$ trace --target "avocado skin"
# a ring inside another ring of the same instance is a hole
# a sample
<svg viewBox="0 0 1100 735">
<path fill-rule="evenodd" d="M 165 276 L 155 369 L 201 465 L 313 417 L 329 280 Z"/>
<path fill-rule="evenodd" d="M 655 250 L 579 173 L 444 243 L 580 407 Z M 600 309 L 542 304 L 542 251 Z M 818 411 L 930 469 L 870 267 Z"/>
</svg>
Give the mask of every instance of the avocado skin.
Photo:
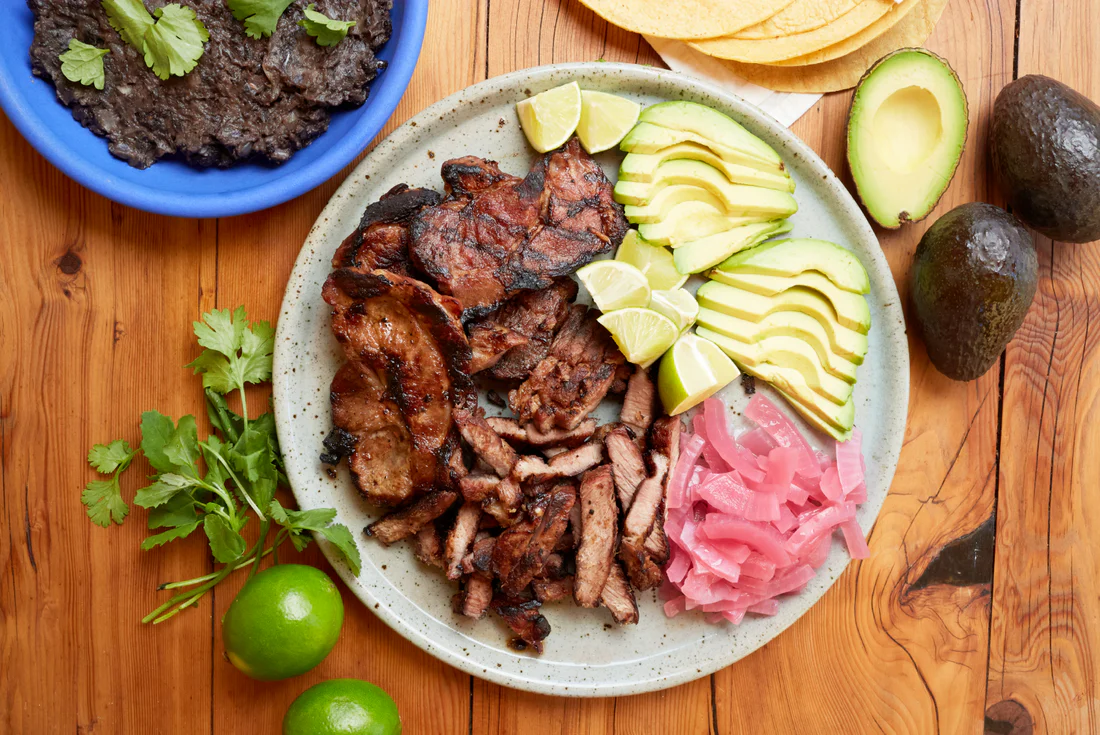
<svg viewBox="0 0 1100 735">
<path fill-rule="evenodd" d="M 929 356 L 937 369 L 949 378 L 960 381 L 975 380 L 993 366 L 1023 321 L 1037 289 L 1038 261 L 1032 236 L 1014 217 L 998 207 L 983 203 L 971 203 L 955 208 L 938 219 L 922 237 L 916 252 L 912 278 L 912 296 L 916 320 L 923 332 Z"/>
<path fill-rule="evenodd" d="M 990 140 L 994 171 L 1014 213 L 1025 223 L 1041 233 L 1057 241 L 1079 243 L 1100 239 L 1100 108 L 1088 98 L 1062 83 L 1044 76 L 1028 74 L 1004 87 L 995 102 Z"/>
</svg>

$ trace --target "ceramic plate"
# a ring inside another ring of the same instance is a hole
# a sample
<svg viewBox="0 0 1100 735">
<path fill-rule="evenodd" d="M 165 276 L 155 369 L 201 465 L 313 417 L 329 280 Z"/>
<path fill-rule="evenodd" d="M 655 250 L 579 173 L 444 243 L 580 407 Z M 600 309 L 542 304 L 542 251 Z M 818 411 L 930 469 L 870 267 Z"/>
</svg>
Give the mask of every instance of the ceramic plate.
<svg viewBox="0 0 1100 735">
<path fill-rule="evenodd" d="M 385 548 L 360 532 L 378 513 L 359 499 L 344 469 L 331 479 L 318 458 L 330 426 L 328 384 L 343 359 L 329 328 L 329 312 L 320 295 L 335 247 L 354 229 L 364 208 L 397 183 L 441 189 L 440 163 L 469 153 L 498 161 L 504 170 L 522 177 L 535 157 L 518 126 L 513 105 L 525 97 L 575 79 L 585 88 L 622 94 L 646 105 L 670 99 L 688 99 L 716 107 L 744 124 L 778 151 L 795 177 L 800 210 L 792 219 L 794 236 L 811 236 L 838 242 L 858 254 L 870 273 L 872 322 L 868 354 L 855 391 L 857 425 L 863 432 L 869 497 L 857 516 L 864 531 L 870 530 L 886 495 L 902 443 L 908 396 L 908 355 L 899 297 L 883 254 L 862 212 L 835 176 L 811 150 L 766 114 L 713 86 L 679 74 L 648 67 L 602 63 L 582 63 L 535 68 L 495 78 L 469 88 L 430 107 L 390 135 L 349 176 L 321 214 L 304 245 L 291 276 L 278 322 L 274 382 L 276 419 L 291 486 L 301 508 L 335 507 L 341 521 L 355 530 L 364 562 L 357 578 L 325 548 L 336 569 L 355 594 L 398 633 L 440 659 L 467 672 L 504 685 L 549 694 L 580 696 L 626 695 L 670 687 L 711 673 L 760 648 L 804 614 L 836 580 L 849 561 L 841 542 L 834 543 L 827 563 L 803 592 L 784 599 L 775 618 L 748 617 L 740 626 L 705 624 L 701 615 L 685 614 L 666 620 L 652 591 L 639 595 L 640 621 L 637 626 L 614 627 L 606 610 L 580 610 L 567 601 L 546 606 L 543 611 L 554 629 L 541 656 L 511 651 L 508 630 L 492 614 L 477 622 L 454 615 L 449 606 L 456 585 L 416 561 L 407 543 Z M 736 412 L 748 399 L 737 381 L 723 395 L 734 409 L 730 420 L 741 421 Z M 597 157 L 611 177 L 617 169 L 620 153 L 610 152 Z"/>
</svg>

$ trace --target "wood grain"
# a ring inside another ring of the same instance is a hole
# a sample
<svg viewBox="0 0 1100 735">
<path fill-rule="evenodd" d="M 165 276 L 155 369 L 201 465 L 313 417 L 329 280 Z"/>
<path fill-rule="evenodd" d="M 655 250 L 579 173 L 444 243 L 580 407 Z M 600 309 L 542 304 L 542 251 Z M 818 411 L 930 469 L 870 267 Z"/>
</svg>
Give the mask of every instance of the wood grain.
<svg viewBox="0 0 1100 735">
<path fill-rule="evenodd" d="M 1100 495 L 1097 491 L 1100 459 L 1100 262 L 1095 245 L 1060 244 L 1037 236 L 1040 265 L 1039 294 L 1006 357 L 996 558 L 986 720 L 987 733 L 1092 733 L 1100 731 L 1100 548 L 1094 538 L 1100 519 Z M 1084 0 L 1051 4 L 1027 0 L 1021 3 L 1018 75 L 1042 73 L 1060 80 L 1095 100 L 1100 98 L 1100 79 L 1095 60 L 1083 51 L 1100 44 L 1100 5 Z M 1079 53 L 1051 53 L 1052 49 L 1082 49 Z"/>
</svg>

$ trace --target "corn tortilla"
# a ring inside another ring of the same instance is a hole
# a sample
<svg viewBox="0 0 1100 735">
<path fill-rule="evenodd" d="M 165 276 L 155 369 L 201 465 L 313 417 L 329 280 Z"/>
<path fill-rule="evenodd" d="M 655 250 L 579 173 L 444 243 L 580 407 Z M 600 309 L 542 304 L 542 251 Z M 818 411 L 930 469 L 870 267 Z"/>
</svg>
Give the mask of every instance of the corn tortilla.
<svg viewBox="0 0 1100 735">
<path fill-rule="evenodd" d="M 749 63 L 768 64 L 803 56 L 836 44 L 859 33 L 893 10 L 912 6 L 918 0 L 905 0 L 899 5 L 892 0 L 865 0 L 831 23 L 810 32 L 763 40 L 743 40 L 733 37 L 715 38 L 689 42 L 693 47 L 702 52 L 720 58 Z"/>
<path fill-rule="evenodd" d="M 747 64 L 722 60 L 723 65 L 746 80 L 776 91 L 803 93 L 824 93 L 848 89 L 856 86 L 866 71 L 884 56 L 901 48 L 923 46 L 931 35 L 949 0 L 922 0 L 917 7 L 893 27 L 862 47 L 848 54 L 823 63 L 804 66 L 776 66 Z"/>
<path fill-rule="evenodd" d="M 804 33 L 814 30 L 832 22 L 857 6 L 862 0 L 794 0 L 791 4 L 773 16 L 761 23 L 733 34 L 735 38 L 746 40 L 760 40 Z"/>
<path fill-rule="evenodd" d="M 804 66 L 824 63 L 847 55 L 867 45 L 900 23 L 907 17 L 925 4 L 926 0 L 918 0 L 917 3 L 902 3 L 878 20 L 859 33 L 827 48 L 802 56 L 776 63 L 775 66 Z"/>
<path fill-rule="evenodd" d="M 730 35 L 761 22 L 774 15 L 790 4 L 791 0 L 699 0 L 582 0 L 583 4 L 610 23 L 634 32 L 665 38 L 696 39 Z"/>
</svg>

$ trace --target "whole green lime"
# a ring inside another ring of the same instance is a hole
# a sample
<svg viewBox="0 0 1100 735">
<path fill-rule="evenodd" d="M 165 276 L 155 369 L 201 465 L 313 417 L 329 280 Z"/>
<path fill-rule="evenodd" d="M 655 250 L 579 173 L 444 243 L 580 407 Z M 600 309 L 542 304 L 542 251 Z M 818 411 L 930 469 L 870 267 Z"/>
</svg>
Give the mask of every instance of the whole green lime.
<svg viewBox="0 0 1100 735">
<path fill-rule="evenodd" d="M 317 666 L 335 646 L 342 627 L 344 612 L 341 596 L 335 584 L 325 573 L 311 566 L 284 564 L 271 567 L 249 580 L 231 604 L 222 621 L 223 640 L 228 658 L 240 671 L 255 679 L 267 681 L 280 680 L 301 674 Z"/>
<path fill-rule="evenodd" d="M 292 704 L 285 715 L 283 723 L 283 735 L 400 735 L 402 728 L 397 708 L 392 698 L 380 688 L 367 682 L 355 679 L 333 679 L 318 684 L 306 690 Z"/>
</svg>

